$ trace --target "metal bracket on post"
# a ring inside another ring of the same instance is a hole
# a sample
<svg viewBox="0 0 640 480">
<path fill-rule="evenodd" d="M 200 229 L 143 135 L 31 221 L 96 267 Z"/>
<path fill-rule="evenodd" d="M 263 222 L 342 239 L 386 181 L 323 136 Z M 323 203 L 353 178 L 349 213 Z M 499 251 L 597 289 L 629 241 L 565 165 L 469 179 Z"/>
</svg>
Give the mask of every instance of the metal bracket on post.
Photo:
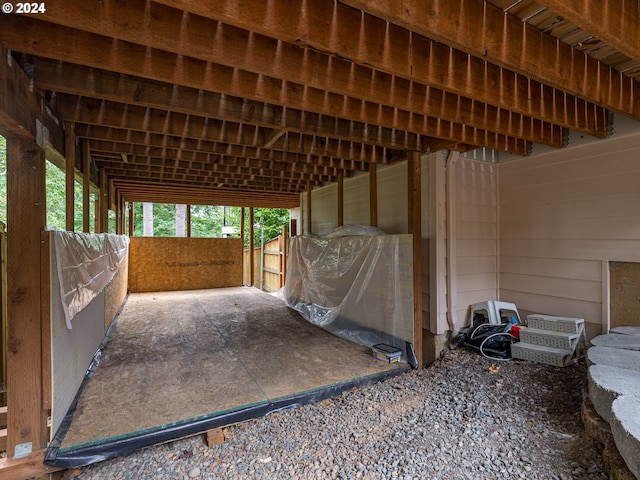
<svg viewBox="0 0 640 480">
<path fill-rule="evenodd" d="M 19 444 L 15 446 L 15 454 L 13 458 L 15 460 L 22 458 L 28 457 L 32 452 L 32 442 L 28 442 L 20 444 Z"/>
</svg>

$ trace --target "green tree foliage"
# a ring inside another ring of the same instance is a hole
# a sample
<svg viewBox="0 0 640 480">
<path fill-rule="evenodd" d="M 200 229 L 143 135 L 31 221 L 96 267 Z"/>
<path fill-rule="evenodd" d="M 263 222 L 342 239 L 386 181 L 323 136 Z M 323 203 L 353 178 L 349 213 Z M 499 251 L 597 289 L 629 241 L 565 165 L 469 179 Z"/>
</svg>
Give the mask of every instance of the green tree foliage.
<svg viewBox="0 0 640 480">
<path fill-rule="evenodd" d="M 233 226 L 239 233 L 241 222 L 241 208 L 203 205 L 191 205 L 191 237 L 222 237 L 222 225 Z M 46 190 L 47 202 L 46 225 L 63 231 L 66 227 L 65 173 L 47 160 L 46 165 Z M 260 245 L 262 238 L 266 242 L 280 235 L 282 226 L 289 224 L 289 211 L 285 209 L 254 208 L 254 245 Z M 154 236 L 176 236 L 176 207 L 172 204 L 154 204 Z M 0 221 L 6 224 L 6 140 L 0 135 Z M 75 181 L 74 188 L 74 226 L 76 231 L 82 231 L 82 184 Z M 143 214 L 142 203 L 134 203 L 134 236 L 143 236 Z M 249 209 L 245 208 L 245 246 L 249 246 Z M 109 210 L 109 232 L 115 232 L 115 213 Z M 92 206 L 90 229 L 92 232 L 94 216 Z M 94 199 L 92 194 L 91 205 Z"/>
<path fill-rule="evenodd" d="M 223 206 L 193 205 L 191 207 L 191 237 L 221 237 L 222 233 L 223 219 Z"/>
</svg>

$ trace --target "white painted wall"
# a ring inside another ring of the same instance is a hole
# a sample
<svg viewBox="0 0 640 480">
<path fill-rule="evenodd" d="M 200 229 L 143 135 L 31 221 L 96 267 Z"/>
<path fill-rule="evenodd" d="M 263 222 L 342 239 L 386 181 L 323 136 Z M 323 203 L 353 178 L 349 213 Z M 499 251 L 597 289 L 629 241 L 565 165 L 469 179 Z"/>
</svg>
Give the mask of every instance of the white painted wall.
<svg viewBox="0 0 640 480">
<path fill-rule="evenodd" d="M 608 260 L 640 262 L 640 132 L 632 133 L 573 148 L 558 150 L 532 157 L 515 159 L 499 164 L 499 220 L 500 286 L 501 300 L 514 302 L 524 311 L 585 318 L 589 338 L 608 329 Z"/>
</svg>

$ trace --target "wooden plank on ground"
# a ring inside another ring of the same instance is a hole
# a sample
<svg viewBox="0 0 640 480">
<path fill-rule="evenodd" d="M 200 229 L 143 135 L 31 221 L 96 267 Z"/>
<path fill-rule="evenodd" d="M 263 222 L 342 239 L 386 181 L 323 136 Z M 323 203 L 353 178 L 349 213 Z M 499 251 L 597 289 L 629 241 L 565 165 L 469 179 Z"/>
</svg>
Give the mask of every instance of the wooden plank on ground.
<svg viewBox="0 0 640 480">
<path fill-rule="evenodd" d="M 210 447 L 214 445 L 222 444 L 227 440 L 226 429 L 222 428 L 215 428 L 217 429 L 208 430 L 206 433 L 206 438 L 207 446 Z"/>
</svg>

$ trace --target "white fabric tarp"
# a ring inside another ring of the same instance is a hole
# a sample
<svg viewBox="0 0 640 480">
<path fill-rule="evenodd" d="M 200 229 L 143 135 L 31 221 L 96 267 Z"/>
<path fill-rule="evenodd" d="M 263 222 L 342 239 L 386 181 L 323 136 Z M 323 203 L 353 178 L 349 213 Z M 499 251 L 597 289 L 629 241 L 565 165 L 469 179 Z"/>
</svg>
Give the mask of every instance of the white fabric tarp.
<svg viewBox="0 0 640 480">
<path fill-rule="evenodd" d="M 405 351 L 406 342 L 414 343 L 412 235 L 384 235 L 368 227 L 350 227 L 342 228 L 328 236 L 297 236 L 291 238 L 286 282 L 282 293 L 288 305 L 301 313 L 305 319 L 343 338 L 370 347 L 378 343 L 390 344 Z"/>
<path fill-rule="evenodd" d="M 84 308 L 106 287 L 116 274 L 119 266 L 126 256 L 130 239 L 124 235 L 104 234 L 92 234 L 61 231 L 52 231 L 54 248 L 62 302 L 67 328 L 72 329 L 72 321 L 76 314 Z"/>
</svg>

